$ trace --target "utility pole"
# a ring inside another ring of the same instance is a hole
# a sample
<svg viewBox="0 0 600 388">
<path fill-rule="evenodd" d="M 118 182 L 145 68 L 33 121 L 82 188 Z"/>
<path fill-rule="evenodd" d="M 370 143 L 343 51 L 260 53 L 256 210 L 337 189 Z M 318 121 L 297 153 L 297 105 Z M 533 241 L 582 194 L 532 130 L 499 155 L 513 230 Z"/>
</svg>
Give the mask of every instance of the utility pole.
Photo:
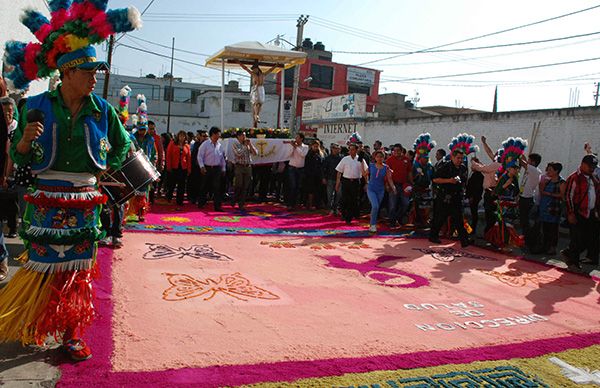
<svg viewBox="0 0 600 388">
<path fill-rule="evenodd" d="M 296 124 L 297 106 L 299 85 L 300 65 L 294 66 L 294 76 L 292 96 L 291 111 L 291 117 L 290 130 L 294 135 L 297 131 Z M 295 50 L 300 52 L 303 38 L 303 29 L 308 20 L 309 16 L 301 15 L 297 21 L 297 40 Z"/>
<path fill-rule="evenodd" d="M 115 38 L 114 40 L 114 35 L 115 34 L 111 35 L 109 39 L 108 52 L 107 61 L 109 69 L 106 73 L 104 78 L 103 91 L 103 98 L 107 100 L 109 85 L 111 68 L 112 64 L 112 60 Z"/>
<path fill-rule="evenodd" d="M 174 98 L 173 81 L 174 75 L 173 75 L 174 53 L 174 49 L 175 39 L 173 36 L 172 41 L 172 52 L 171 59 L 170 74 L 169 91 L 168 110 L 167 129 L 167 133 L 170 133 L 170 128 L 171 108 L 171 103 Z"/>
<path fill-rule="evenodd" d="M 598 106 L 598 100 L 600 92 L 600 82 L 596 82 L 595 84 L 596 88 L 596 91 L 594 95 L 595 102 L 595 106 Z"/>
</svg>

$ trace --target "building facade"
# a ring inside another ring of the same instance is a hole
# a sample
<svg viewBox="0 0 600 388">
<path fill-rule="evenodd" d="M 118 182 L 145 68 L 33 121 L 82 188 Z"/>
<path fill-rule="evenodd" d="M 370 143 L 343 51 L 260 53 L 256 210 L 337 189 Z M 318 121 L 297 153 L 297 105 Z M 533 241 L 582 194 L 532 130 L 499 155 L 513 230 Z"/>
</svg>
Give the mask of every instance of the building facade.
<svg viewBox="0 0 600 388">
<path fill-rule="evenodd" d="M 525 153 L 535 152 L 542 155 L 542 171 L 548 162 L 557 161 L 562 163 L 564 168 L 562 173 L 565 177 L 578 168 L 584 153 L 584 144 L 589 141 L 595 153 L 600 150 L 600 107 L 581 107 L 576 108 L 533 110 L 490 113 L 476 113 L 434 116 L 393 120 L 370 119 L 366 121 L 364 131 L 360 132 L 365 143 L 371 145 L 377 140 L 383 141 L 384 146 L 400 143 L 407 148 L 412 147 L 416 138 L 420 133 L 429 132 L 440 147 L 448 151 L 448 145 L 453 137 L 462 132 L 466 132 L 476 137 L 475 142 L 481 147 L 480 136 L 486 136 L 489 145 L 494 149 L 500 148 L 501 142 L 510 137 L 521 137 L 528 140 L 529 146 Z M 479 156 L 483 163 L 489 163 L 489 158 L 481 151 Z"/>
<path fill-rule="evenodd" d="M 169 78 L 135 77 L 111 74 L 109 82 L 108 100 L 114 107 L 119 105 L 119 92 L 127 84 L 132 90 L 129 111 L 133 115 L 137 109 L 136 94 L 144 94 L 147 100 L 149 120 L 155 121 L 160 132 L 166 132 L 169 119 L 169 99 L 171 100 L 170 123 L 169 128 L 172 133 L 180 130 L 191 131 L 202 129 L 208 129 L 213 126 L 220 126 L 220 111 L 221 97 L 220 86 L 182 82 L 175 77 L 171 87 Z M 249 92 L 242 91 L 236 81 L 230 81 L 226 88 L 224 104 L 224 119 L 225 127 L 250 127 L 252 123 L 252 107 L 250 100 Z M 278 114 L 278 96 L 273 94 L 267 94 L 261 113 L 261 127 L 276 127 Z M 104 74 L 98 74 L 98 80 L 95 90 L 97 94 L 102 95 L 104 84 Z"/>
<path fill-rule="evenodd" d="M 302 115 L 302 109 L 304 101 L 356 93 L 367 95 L 367 112 L 373 112 L 379 100 L 379 85 L 380 71 L 361 67 L 338 63 L 332 61 L 332 53 L 325 50 L 325 46 L 320 42 L 314 43 L 308 38 L 302 43 L 302 50 L 308 54 L 306 62 L 299 67 L 299 77 L 298 100 L 296 109 L 297 123 Z M 285 106 L 284 119 L 289 118 L 293 89 L 294 68 L 285 71 Z M 277 91 L 281 90 L 281 76 L 276 76 Z M 306 129 L 306 126 L 301 126 L 300 129 Z"/>
</svg>

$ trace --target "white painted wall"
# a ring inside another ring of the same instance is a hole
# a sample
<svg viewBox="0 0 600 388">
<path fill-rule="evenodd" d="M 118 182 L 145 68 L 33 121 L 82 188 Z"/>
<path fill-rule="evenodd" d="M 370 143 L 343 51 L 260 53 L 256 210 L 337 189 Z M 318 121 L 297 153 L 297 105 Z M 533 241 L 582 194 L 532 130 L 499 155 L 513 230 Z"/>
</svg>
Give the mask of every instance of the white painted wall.
<svg viewBox="0 0 600 388">
<path fill-rule="evenodd" d="M 483 151 L 479 138 L 482 134 L 487 137 L 488 143 L 494 150 L 500 147 L 502 141 L 511 136 L 515 137 L 520 136 L 531 141 L 534 123 L 539 123 L 540 129 L 532 149 L 525 151 L 540 153 L 542 157 L 542 171 L 548 161 L 560 161 L 563 165 L 563 173 L 565 177 L 578 167 L 584 154 L 583 148 L 584 142 L 590 142 L 595 152 L 600 151 L 600 108 L 587 107 L 581 108 L 531 111 L 490 113 L 408 119 L 395 122 L 370 121 L 366 123 L 363 140 L 367 144 L 372 145 L 375 140 L 381 140 L 385 146 L 399 142 L 406 148 L 412 148 L 415 139 L 420 133 L 429 132 L 440 147 L 448 150 L 447 145 L 454 136 L 464 131 L 476 137 L 476 142 Z M 480 153 L 481 161 L 487 161 L 488 157 Z"/>
<path fill-rule="evenodd" d="M 171 107 L 171 120 L 170 127 L 172 133 L 181 130 L 194 132 L 201 129 L 208 129 L 213 126 L 220 127 L 220 93 L 210 92 L 203 96 L 205 103 L 204 112 L 200 112 L 200 104 L 180 103 L 172 102 Z M 238 127 L 250 128 L 253 124 L 251 111 L 252 107 L 249 100 L 249 94 L 241 92 L 226 92 L 225 97 L 224 123 L 225 128 Z M 159 133 L 166 132 L 167 124 L 168 101 L 148 100 L 148 118 L 156 123 Z M 260 127 L 268 127 L 277 128 L 277 116 L 279 105 L 278 95 L 266 95 L 266 100 L 262 108 L 260 117 L 261 121 Z M 234 112 L 232 108 L 234 99 L 247 99 L 247 112 Z M 137 109 L 137 102 L 134 95 L 130 100 L 129 109 L 130 115 L 135 113 Z M 118 107 L 118 97 L 109 97 L 108 100 L 114 107 Z"/>
<path fill-rule="evenodd" d="M 4 58 L 4 47 L 6 42 L 10 40 L 16 40 L 25 42 L 38 41 L 35 37 L 19 20 L 24 8 L 31 8 L 35 9 L 49 17 L 49 11 L 43 0 L 0 0 L 0 58 Z M 35 95 L 47 90 L 48 86 L 48 80 L 36 81 L 32 83 L 29 89 L 28 96 Z"/>
</svg>

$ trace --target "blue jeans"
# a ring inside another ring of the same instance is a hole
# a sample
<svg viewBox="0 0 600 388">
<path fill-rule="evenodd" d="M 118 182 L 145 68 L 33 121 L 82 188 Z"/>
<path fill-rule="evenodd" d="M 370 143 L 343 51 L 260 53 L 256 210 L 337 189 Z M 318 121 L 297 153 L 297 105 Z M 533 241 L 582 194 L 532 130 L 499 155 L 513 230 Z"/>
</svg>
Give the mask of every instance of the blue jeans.
<svg viewBox="0 0 600 388">
<path fill-rule="evenodd" d="M 385 192 L 385 190 L 375 191 L 368 188 L 367 191 L 367 195 L 371 205 L 370 225 L 376 225 L 380 208 L 381 203 L 382 203 Z"/>
<path fill-rule="evenodd" d="M 330 210 L 337 212 L 340 208 L 341 190 L 336 191 L 335 188 L 336 184 L 336 180 L 329 179 L 327 182 L 327 188 L 326 186 L 327 194 L 327 205 Z"/>
<path fill-rule="evenodd" d="M 389 192 L 389 197 L 388 204 L 389 218 L 391 223 L 402 222 L 403 217 L 405 213 L 408 209 L 409 203 L 409 198 L 404 193 L 403 188 L 403 184 L 396 184 L 395 182 L 396 192 L 397 193 Z"/>
</svg>

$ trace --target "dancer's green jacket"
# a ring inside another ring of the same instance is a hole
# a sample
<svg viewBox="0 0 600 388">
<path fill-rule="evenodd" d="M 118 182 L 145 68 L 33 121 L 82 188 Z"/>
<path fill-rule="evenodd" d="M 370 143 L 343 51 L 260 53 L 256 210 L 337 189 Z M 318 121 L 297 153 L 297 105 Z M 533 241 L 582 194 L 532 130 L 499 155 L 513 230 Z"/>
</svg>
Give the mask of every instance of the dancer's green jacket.
<svg viewBox="0 0 600 388">
<path fill-rule="evenodd" d="M 58 148 L 56 154 L 56 159 L 51 167 L 52 170 L 78 173 L 82 172 L 95 173 L 99 171 L 89 156 L 85 139 L 84 122 L 85 117 L 100 113 L 100 109 L 95 102 L 91 95 L 85 98 L 82 108 L 74 123 L 72 123 L 70 111 L 64 103 L 59 87 L 56 91 L 47 92 L 52 102 L 52 109 L 56 120 L 58 131 Z M 110 145 L 110 149 L 107 154 L 107 166 L 114 170 L 119 170 L 129 150 L 130 144 L 130 136 L 121 123 L 115 110 L 112 106 L 108 105 L 108 141 Z M 15 132 L 10 152 L 14 162 L 18 165 L 24 165 L 31 162 L 33 152 L 24 155 L 17 152 L 16 147 L 23 135 L 23 131 L 26 125 L 27 109 L 26 103 L 20 113 L 19 125 Z M 94 147 L 100 147 L 100 144 L 95 144 Z"/>
</svg>

